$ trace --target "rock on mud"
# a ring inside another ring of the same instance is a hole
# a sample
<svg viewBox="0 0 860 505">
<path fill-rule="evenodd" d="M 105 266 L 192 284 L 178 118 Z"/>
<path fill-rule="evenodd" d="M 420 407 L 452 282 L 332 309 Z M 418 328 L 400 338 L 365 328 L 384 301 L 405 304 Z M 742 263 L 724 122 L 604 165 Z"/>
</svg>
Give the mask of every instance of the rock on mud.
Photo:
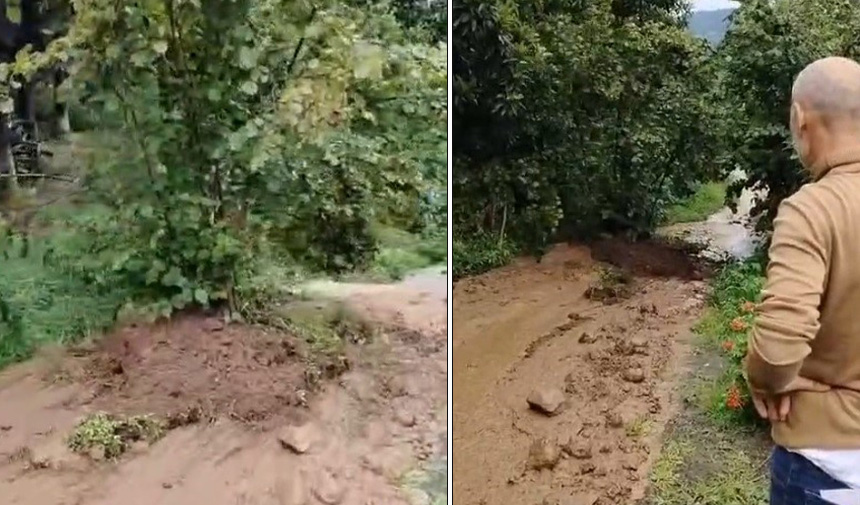
<svg viewBox="0 0 860 505">
<path fill-rule="evenodd" d="M 562 450 L 571 456 L 576 459 L 592 459 L 593 451 L 590 443 L 580 440 L 576 437 L 572 437 L 562 448 Z"/>
<path fill-rule="evenodd" d="M 558 462 L 561 455 L 558 446 L 553 442 L 546 438 L 541 438 L 534 441 L 530 447 L 528 459 L 528 467 L 535 470 L 550 469 L 554 468 Z"/>
<path fill-rule="evenodd" d="M 564 393 L 561 390 L 552 388 L 534 390 L 527 396 L 527 402 L 532 409 L 550 416 L 555 415 L 561 412 L 565 399 Z"/>
<path fill-rule="evenodd" d="M 624 421 L 620 413 L 616 412 L 609 412 L 606 416 L 606 425 L 611 428 L 620 428 L 624 426 Z"/>
<path fill-rule="evenodd" d="M 579 338 L 579 343 L 588 344 L 594 343 L 598 340 L 598 336 L 588 332 L 583 332 Z"/>
<path fill-rule="evenodd" d="M 304 424 L 288 426 L 282 429 L 278 435 L 278 439 L 283 448 L 290 450 L 297 454 L 303 454 L 312 449 L 315 444 L 319 441 L 320 435 L 319 431 L 313 423 L 309 422 Z"/>
<path fill-rule="evenodd" d="M 346 494 L 347 489 L 343 482 L 327 471 L 319 474 L 316 482 L 313 488 L 313 495 L 319 500 L 326 505 L 337 505 L 342 502 Z"/>
<path fill-rule="evenodd" d="M 645 379 L 645 374 L 644 370 L 640 367 L 632 367 L 625 370 L 622 375 L 624 380 L 633 383 L 642 383 Z"/>
</svg>

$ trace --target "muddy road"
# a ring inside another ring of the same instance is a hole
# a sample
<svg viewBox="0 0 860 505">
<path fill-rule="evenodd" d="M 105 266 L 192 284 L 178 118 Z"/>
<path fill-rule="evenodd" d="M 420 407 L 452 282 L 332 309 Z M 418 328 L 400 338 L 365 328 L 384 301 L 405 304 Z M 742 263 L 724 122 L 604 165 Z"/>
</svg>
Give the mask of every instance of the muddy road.
<svg viewBox="0 0 860 505">
<path fill-rule="evenodd" d="M 647 244 L 635 247 L 611 241 L 591 247 L 558 246 L 538 263 L 527 259 L 488 274 L 459 282 L 454 289 L 453 372 L 453 500 L 459 505 L 514 503 L 528 505 L 601 505 L 634 503 L 646 494 L 648 470 L 658 454 L 664 426 L 677 410 L 676 380 L 680 377 L 688 351 L 691 328 L 702 310 L 706 287 L 701 269 L 679 252 Z M 620 264 L 627 275 L 604 267 L 594 257 Z"/>
<path fill-rule="evenodd" d="M 97 347 L 80 353 L 56 352 L 3 372 L 0 378 L 0 501 L 5 505 L 212 504 L 309 505 L 444 504 L 446 491 L 446 387 L 447 365 L 445 276 L 429 272 L 395 286 L 329 286 L 315 297 L 321 308 L 340 300 L 374 325 L 374 338 L 349 345 L 348 371 L 330 379 L 305 361 L 299 345 L 278 332 L 221 323 L 214 318 L 188 317 L 156 328 L 128 328 L 106 337 Z M 172 415 L 185 410 L 185 419 L 154 444 L 136 443 L 116 461 L 105 460 L 99 453 L 76 454 L 65 443 L 79 420 L 90 412 Z"/>
</svg>

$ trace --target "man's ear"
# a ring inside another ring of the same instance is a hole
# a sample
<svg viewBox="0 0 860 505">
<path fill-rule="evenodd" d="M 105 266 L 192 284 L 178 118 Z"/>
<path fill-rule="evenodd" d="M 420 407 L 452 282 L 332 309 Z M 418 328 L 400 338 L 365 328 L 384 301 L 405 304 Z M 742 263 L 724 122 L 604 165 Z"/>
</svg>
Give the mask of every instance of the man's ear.
<svg viewBox="0 0 860 505">
<path fill-rule="evenodd" d="M 804 131 L 808 126 L 808 118 L 802 106 L 797 102 L 792 102 L 791 109 L 791 121 L 793 125 L 798 133 Z"/>
</svg>

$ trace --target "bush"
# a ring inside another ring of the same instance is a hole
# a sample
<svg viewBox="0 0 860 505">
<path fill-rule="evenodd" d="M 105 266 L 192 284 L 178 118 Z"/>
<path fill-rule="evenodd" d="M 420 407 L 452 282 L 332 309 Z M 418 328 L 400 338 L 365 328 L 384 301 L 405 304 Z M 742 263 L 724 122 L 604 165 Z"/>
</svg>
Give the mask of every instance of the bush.
<svg viewBox="0 0 860 505">
<path fill-rule="evenodd" d="M 467 276 L 479 274 L 504 265 L 510 262 L 515 255 L 516 247 L 512 242 L 504 238 L 494 237 L 487 234 L 482 234 L 468 238 L 454 238 L 453 243 L 452 273 L 454 281 Z"/>
</svg>

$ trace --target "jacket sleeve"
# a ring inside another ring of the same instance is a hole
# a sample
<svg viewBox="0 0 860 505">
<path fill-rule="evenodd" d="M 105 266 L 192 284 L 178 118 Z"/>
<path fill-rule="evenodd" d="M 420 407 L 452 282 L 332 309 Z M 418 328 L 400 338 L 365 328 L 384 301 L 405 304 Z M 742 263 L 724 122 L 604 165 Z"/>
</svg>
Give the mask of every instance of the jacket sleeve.
<svg viewBox="0 0 860 505">
<path fill-rule="evenodd" d="M 774 227 L 767 271 L 767 278 L 749 342 L 746 364 L 747 377 L 752 389 L 767 394 L 779 394 L 798 376 L 804 359 L 811 351 L 810 344 L 819 330 L 819 309 L 827 278 L 830 246 L 826 226 L 826 214 L 812 192 L 804 188 L 780 206 Z"/>
</svg>

